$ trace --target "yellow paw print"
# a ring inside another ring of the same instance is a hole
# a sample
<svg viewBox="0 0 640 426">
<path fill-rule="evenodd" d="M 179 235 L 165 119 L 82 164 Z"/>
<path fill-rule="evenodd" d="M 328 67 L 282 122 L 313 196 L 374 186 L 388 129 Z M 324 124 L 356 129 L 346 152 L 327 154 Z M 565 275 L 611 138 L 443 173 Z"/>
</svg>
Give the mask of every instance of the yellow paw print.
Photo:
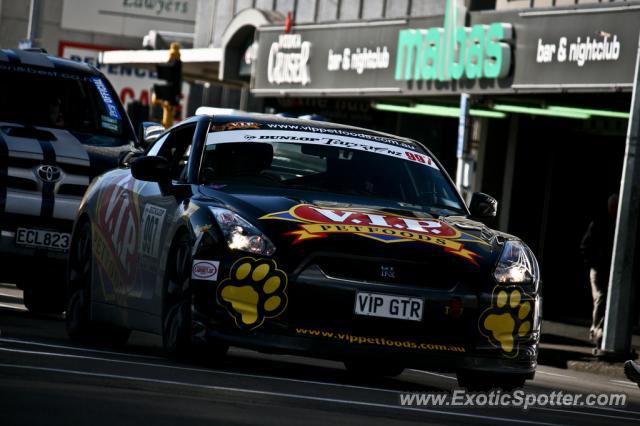
<svg viewBox="0 0 640 426">
<path fill-rule="evenodd" d="M 492 300 L 492 306 L 482 313 L 479 320 L 479 326 L 481 331 L 491 342 L 495 346 L 500 348 L 506 355 L 514 356 L 518 353 L 517 339 L 526 337 L 531 332 L 532 324 L 532 304 L 530 300 L 524 300 L 525 293 L 519 288 L 511 288 L 497 287 L 493 289 Z"/>
<path fill-rule="evenodd" d="M 286 289 L 287 285 L 287 277 L 284 272 L 278 269 L 276 263 L 270 259 L 256 259 L 249 257 L 239 259 L 233 264 L 228 277 L 220 283 L 217 289 L 217 302 L 224 307 L 233 318 L 239 327 L 247 329 L 253 329 L 259 327 L 264 322 L 265 318 L 272 318 L 278 316 L 285 310 L 287 303 Z"/>
</svg>

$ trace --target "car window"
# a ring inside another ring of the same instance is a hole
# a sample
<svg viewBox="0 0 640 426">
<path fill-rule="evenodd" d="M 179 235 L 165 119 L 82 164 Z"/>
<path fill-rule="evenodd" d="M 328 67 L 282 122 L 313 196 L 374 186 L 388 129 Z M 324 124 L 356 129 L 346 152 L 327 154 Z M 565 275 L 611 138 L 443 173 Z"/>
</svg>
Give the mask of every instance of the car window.
<svg viewBox="0 0 640 426">
<path fill-rule="evenodd" d="M 156 143 L 149 154 L 164 157 L 170 164 L 172 180 L 186 181 L 186 175 L 191 145 L 195 130 L 195 124 L 187 124 L 179 127 L 170 132 L 160 144 Z M 154 150 L 157 154 L 151 154 Z"/>
<path fill-rule="evenodd" d="M 327 145 L 319 142 L 297 143 L 291 140 L 284 142 L 256 142 L 247 131 L 236 143 L 232 138 L 225 137 L 223 143 L 216 143 L 215 138 L 210 136 L 207 141 L 200 179 L 201 183 L 277 186 L 385 199 L 407 204 L 450 210 L 459 214 L 464 211 L 456 192 L 450 182 L 427 154 L 417 151 L 401 150 L 391 145 L 386 148 L 378 144 L 374 145 L 367 141 L 359 142 L 357 149 L 354 141 L 330 139 L 336 145 Z M 314 140 L 312 136 L 304 136 L 304 140 Z M 285 137 L 270 137 L 273 141 Z M 320 135 L 320 140 L 327 137 Z"/>
<path fill-rule="evenodd" d="M 109 85 L 102 77 L 50 70 L 37 72 L 28 67 L 13 67 L 4 64 L 0 69 L 0 121 L 28 125 L 64 129 L 74 132 L 82 143 L 101 146 L 117 146 L 127 144 L 133 138 L 130 127 L 117 97 Z"/>
</svg>

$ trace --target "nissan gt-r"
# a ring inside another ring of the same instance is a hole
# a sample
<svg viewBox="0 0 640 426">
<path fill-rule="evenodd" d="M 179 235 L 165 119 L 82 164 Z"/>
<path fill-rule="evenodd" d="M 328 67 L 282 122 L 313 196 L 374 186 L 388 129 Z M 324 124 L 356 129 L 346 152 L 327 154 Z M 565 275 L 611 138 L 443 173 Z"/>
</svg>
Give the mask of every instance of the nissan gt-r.
<svg viewBox="0 0 640 426">
<path fill-rule="evenodd" d="M 497 201 L 485 194 L 475 193 L 467 207 L 445 170 L 424 144 L 409 139 L 348 126 L 263 115 L 202 115 L 190 118 L 162 134 L 146 153 L 135 158 L 129 167 L 108 172 L 93 182 L 82 200 L 72 236 L 68 275 L 67 331 L 72 338 L 81 339 L 97 335 L 124 343 L 131 329 L 161 334 L 165 351 L 173 357 L 197 353 L 218 357 L 231 345 L 276 353 L 299 354 L 342 361 L 355 375 L 396 376 L 407 367 L 456 372 L 461 385 L 471 389 L 520 387 L 535 374 L 540 325 L 540 272 L 533 252 L 519 238 L 490 229 L 478 220 L 496 215 Z"/>
</svg>

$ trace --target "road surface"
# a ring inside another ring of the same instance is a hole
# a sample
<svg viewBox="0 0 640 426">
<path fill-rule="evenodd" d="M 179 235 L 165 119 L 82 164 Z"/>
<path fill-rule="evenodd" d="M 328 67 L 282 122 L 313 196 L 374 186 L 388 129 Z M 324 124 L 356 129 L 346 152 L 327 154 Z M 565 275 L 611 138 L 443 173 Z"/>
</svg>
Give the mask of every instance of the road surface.
<svg viewBox="0 0 640 426">
<path fill-rule="evenodd" d="M 324 425 L 360 424 L 375 425 L 418 424 L 640 424 L 640 389 L 631 383 L 602 376 L 543 366 L 539 367 L 535 378 L 523 390 L 535 393 L 557 391 L 584 393 L 599 392 L 625 393 L 629 399 L 626 407 L 539 407 L 526 410 L 519 408 L 459 406 L 402 406 L 399 401 L 401 392 L 450 392 L 458 388 L 454 375 L 411 370 L 394 379 L 358 380 L 348 375 L 340 363 L 301 357 L 270 355 L 232 348 L 228 357 L 214 365 L 182 364 L 163 359 L 157 336 L 134 332 L 127 346 L 117 349 L 100 348 L 77 345 L 66 338 L 63 318 L 59 316 L 32 316 L 23 308 L 21 291 L 8 284 L 0 284 L 0 411 L 3 425 L 178 425 L 195 424 L 210 425 L 287 424 Z"/>
</svg>

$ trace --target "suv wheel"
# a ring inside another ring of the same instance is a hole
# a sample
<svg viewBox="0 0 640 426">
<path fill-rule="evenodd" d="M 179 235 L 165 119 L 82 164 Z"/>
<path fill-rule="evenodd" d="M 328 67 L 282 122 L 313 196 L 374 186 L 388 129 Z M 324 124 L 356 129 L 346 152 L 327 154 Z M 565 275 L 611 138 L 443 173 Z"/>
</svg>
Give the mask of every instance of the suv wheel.
<svg viewBox="0 0 640 426">
<path fill-rule="evenodd" d="M 23 301 L 26 308 L 33 314 L 59 314 L 63 312 L 64 308 L 63 296 L 60 294 L 60 291 L 53 291 L 43 285 L 42 282 L 47 278 L 35 276 L 30 279 L 31 282 L 20 284 L 23 289 Z"/>
</svg>

